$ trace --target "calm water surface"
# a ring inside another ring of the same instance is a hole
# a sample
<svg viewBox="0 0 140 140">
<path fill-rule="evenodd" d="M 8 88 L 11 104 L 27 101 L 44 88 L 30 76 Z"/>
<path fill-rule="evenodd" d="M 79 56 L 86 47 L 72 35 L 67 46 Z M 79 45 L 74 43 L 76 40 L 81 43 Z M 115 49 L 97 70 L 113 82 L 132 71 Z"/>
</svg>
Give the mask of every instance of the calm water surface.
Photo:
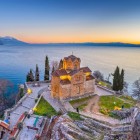
<svg viewBox="0 0 140 140">
<path fill-rule="evenodd" d="M 105 77 L 107 77 L 109 73 L 113 72 L 117 65 L 125 69 L 125 80 L 131 85 L 134 81 L 140 77 L 140 48 L 114 47 L 93 47 L 85 46 L 83 47 L 79 46 L 73 47 L 75 46 L 45 46 L 41 45 L 31 46 L 2 46 L 1 44 L 0 49 L 0 78 L 3 78 L 11 80 L 15 85 L 15 87 L 19 84 L 25 82 L 27 72 L 28 72 L 30 68 L 35 69 L 35 65 L 37 64 L 39 65 L 41 78 L 43 81 L 44 70 L 44 66 L 45 56 L 49 55 L 50 65 L 53 60 L 58 60 L 58 61 L 65 56 L 71 55 L 73 53 L 72 52 L 77 56 L 81 58 L 81 65 L 84 66 L 88 66 L 90 67 L 92 71 L 97 70 L 99 70 L 104 73 Z"/>
</svg>

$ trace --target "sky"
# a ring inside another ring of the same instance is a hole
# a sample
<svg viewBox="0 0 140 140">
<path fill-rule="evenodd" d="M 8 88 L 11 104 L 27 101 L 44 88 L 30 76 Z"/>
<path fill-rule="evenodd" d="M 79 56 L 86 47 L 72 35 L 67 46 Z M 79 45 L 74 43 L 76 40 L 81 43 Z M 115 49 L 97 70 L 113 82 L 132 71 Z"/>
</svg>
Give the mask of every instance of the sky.
<svg viewBox="0 0 140 140">
<path fill-rule="evenodd" d="M 46 43 L 75 42 L 117 42 L 136 43 L 136 44 L 140 43 L 140 0 L 0 0 L 0 36 L 11 36 L 29 43 Z"/>
</svg>

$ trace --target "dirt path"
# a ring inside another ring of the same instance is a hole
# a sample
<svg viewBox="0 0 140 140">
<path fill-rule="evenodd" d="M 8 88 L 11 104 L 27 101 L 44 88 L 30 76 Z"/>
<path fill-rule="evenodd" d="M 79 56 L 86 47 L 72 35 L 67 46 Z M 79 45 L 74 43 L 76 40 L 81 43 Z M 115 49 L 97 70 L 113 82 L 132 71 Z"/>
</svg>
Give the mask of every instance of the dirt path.
<svg viewBox="0 0 140 140">
<path fill-rule="evenodd" d="M 95 113 L 99 113 L 99 109 L 98 102 L 100 97 L 97 95 L 93 97 L 88 101 L 88 104 L 85 108 L 84 110 L 87 112 Z"/>
</svg>

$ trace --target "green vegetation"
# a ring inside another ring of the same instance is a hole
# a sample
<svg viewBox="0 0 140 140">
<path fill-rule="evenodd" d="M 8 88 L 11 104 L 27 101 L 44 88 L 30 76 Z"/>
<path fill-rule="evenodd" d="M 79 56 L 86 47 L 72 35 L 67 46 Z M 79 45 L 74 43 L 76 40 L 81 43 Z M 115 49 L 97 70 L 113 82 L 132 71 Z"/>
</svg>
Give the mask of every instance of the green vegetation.
<svg viewBox="0 0 140 140">
<path fill-rule="evenodd" d="M 133 104 L 136 104 L 137 101 L 133 98 L 130 96 L 126 95 L 122 95 L 118 98 L 120 98 L 124 100 Z"/>
<path fill-rule="evenodd" d="M 75 108 L 77 108 L 78 106 L 79 110 L 83 110 L 85 107 L 85 105 L 86 107 L 90 98 L 91 100 L 91 96 L 83 98 L 70 101 L 70 104 Z"/>
<path fill-rule="evenodd" d="M 80 114 L 73 112 L 68 112 L 68 115 L 71 119 L 76 120 L 83 120 L 80 116 Z"/>
<path fill-rule="evenodd" d="M 120 74 L 120 70 L 118 66 L 117 66 L 113 75 L 113 90 L 118 91 L 122 91 L 124 87 L 124 70 L 122 69 Z"/>
<path fill-rule="evenodd" d="M 83 104 L 77 107 L 81 110 L 83 110 L 87 105 L 87 103 Z"/>
<path fill-rule="evenodd" d="M 37 64 L 36 65 L 35 77 L 35 81 L 39 81 L 40 79 L 39 72 L 39 68 Z"/>
<path fill-rule="evenodd" d="M 35 99 L 35 103 L 37 103 L 38 99 Z"/>
<path fill-rule="evenodd" d="M 108 83 L 103 81 L 99 81 L 98 84 L 102 86 L 106 87 L 110 89 L 113 88 L 110 86 L 112 85 Z"/>
<path fill-rule="evenodd" d="M 48 56 L 46 56 L 45 63 L 45 69 L 44 80 L 49 80 L 49 67 L 50 69 L 49 65 L 49 61 Z"/>
<path fill-rule="evenodd" d="M 31 68 L 30 71 L 26 76 L 26 82 L 30 82 L 29 81 L 31 82 L 34 81 L 34 76 Z"/>
<path fill-rule="evenodd" d="M 57 115 L 57 113 L 51 105 L 42 97 L 39 102 L 37 106 L 34 110 L 34 114 L 42 116 L 46 116 L 50 117 L 54 115 Z"/>
<path fill-rule="evenodd" d="M 113 96 L 101 96 L 99 101 L 100 111 L 102 113 L 106 115 L 110 115 L 109 114 L 113 109 L 114 111 L 115 106 L 119 108 L 123 107 L 121 106 L 124 105 L 124 108 L 130 108 L 134 106 L 134 104 L 129 103 L 124 100 L 117 98 L 119 97 Z"/>
<path fill-rule="evenodd" d="M 90 96 L 88 97 L 83 98 L 70 101 L 70 104 L 73 105 L 77 103 L 78 104 L 82 103 L 89 100 L 90 99 L 92 98 Z"/>
</svg>

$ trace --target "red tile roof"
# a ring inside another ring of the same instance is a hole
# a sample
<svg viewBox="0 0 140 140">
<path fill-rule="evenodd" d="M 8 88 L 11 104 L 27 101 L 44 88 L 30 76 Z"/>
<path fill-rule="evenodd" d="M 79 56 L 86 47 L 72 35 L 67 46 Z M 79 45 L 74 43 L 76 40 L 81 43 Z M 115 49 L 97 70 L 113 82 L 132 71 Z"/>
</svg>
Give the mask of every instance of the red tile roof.
<svg viewBox="0 0 140 140">
<path fill-rule="evenodd" d="M 67 73 L 65 69 L 59 69 L 61 70 L 57 70 L 52 73 L 52 76 L 57 76 L 57 77 L 65 75 L 67 75 Z"/>
<path fill-rule="evenodd" d="M 81 62 L 80 58 L 77 57 L 73 55 L 71 55 L 67 57 L 64 57 L 65 60 L 72 59 L 70 60 L 75 61 L 77 58 L 79 62 L 80 60 Z"/>
<path fill-rule="evenodd" d="M 93 72 L 87 67 L 83 67 L 78 70 L 83 70 L 84 73 L 89 72 Z"/>
<path fill-rule="evenodd" d="M 69 75 L 71 76 L 77 73 L 78 72 L 80 71 L 78 70 L 74 70 L 70 72 Z"/>
</svg>

